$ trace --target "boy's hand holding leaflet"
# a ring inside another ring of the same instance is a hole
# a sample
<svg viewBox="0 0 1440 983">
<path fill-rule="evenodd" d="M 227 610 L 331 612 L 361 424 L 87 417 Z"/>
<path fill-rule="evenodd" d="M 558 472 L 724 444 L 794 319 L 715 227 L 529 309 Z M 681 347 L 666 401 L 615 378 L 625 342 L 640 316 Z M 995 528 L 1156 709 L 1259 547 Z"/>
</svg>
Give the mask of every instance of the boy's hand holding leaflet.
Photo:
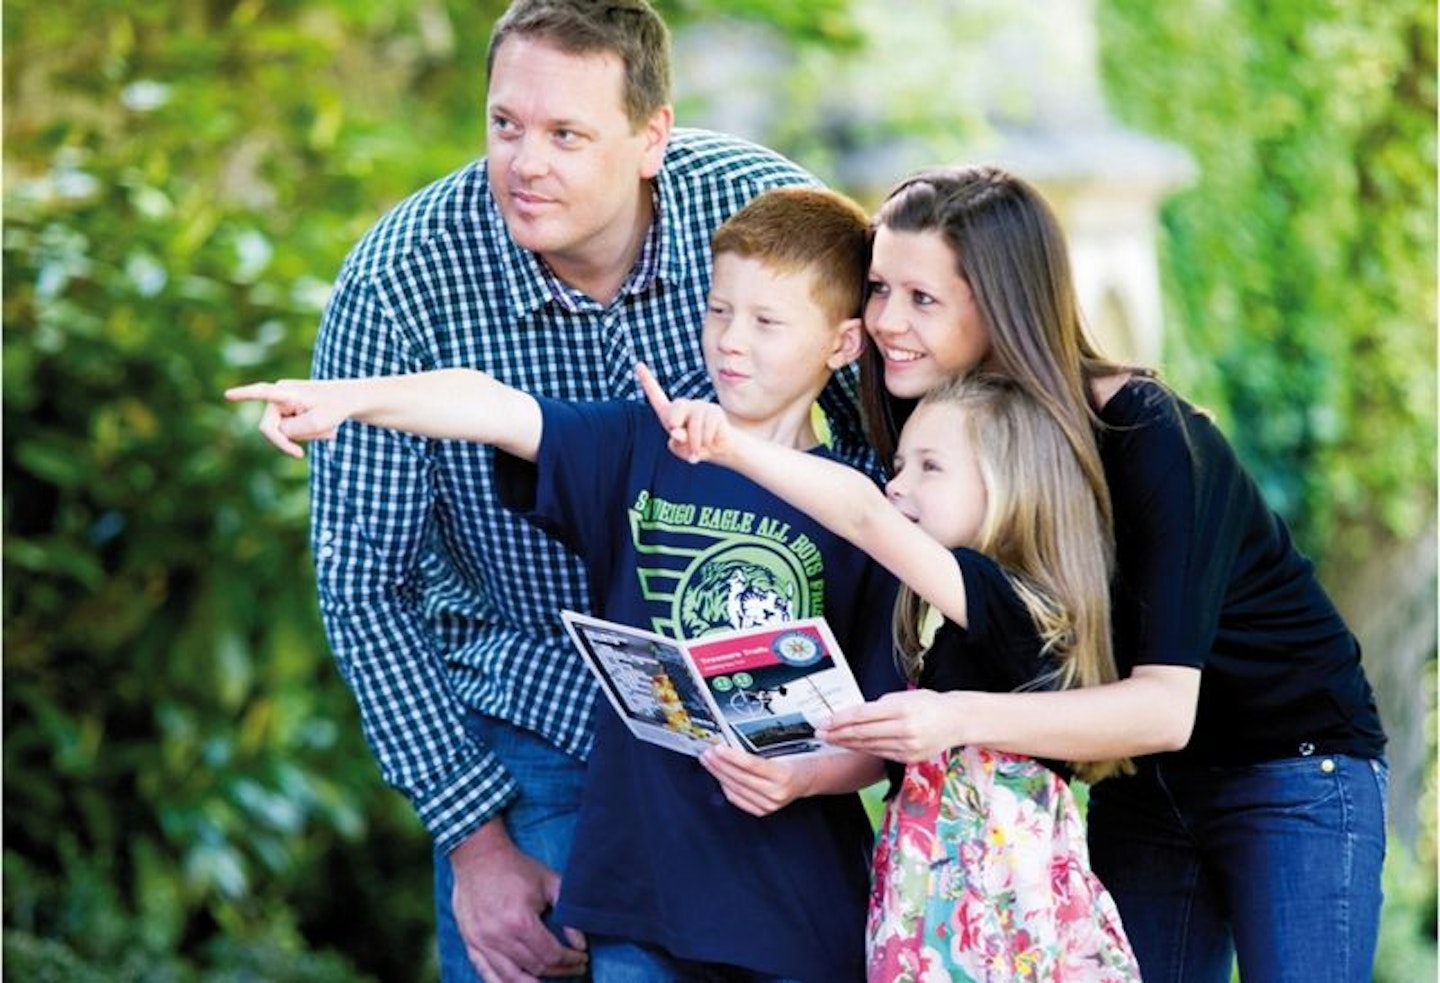
<svg viewBox="0 0 1440 983">
<path fill-rule="evenodd" d="M 737 808 L 756 816 L 769 815 L 798 799 L 814 793 L 815 769 L 810 767 L 796 767 L 797 758 L 768 759 L 729 747 L 719 746 L 705 751 L 700 757 L 701 764 L 719 783 L 728 801 Z"/>
</svg>

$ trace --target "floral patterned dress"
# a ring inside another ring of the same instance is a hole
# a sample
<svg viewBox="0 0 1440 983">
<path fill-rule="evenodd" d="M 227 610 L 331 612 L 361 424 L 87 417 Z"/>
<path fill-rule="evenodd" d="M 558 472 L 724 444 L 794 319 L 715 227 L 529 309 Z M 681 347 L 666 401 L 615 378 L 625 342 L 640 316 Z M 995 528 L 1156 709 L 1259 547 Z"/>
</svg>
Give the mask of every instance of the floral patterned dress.
<svg viewBox="0 0 1440 983">
<path fill-rule="evenodd" d="M 867 928 L 868 980 L 898 983 L 1015 983 L 1020 980 L 1062 983 L 1132 983 L 1141 977 L 1113 900 L 1090 869 L 1083 820 L 1071 790 L 1058 774 L 1035 760 L 978 747 L 959 747 L 905 769 L 902 788 L 888 805 L 875 849 L 874 878 Z"/>
</svg>

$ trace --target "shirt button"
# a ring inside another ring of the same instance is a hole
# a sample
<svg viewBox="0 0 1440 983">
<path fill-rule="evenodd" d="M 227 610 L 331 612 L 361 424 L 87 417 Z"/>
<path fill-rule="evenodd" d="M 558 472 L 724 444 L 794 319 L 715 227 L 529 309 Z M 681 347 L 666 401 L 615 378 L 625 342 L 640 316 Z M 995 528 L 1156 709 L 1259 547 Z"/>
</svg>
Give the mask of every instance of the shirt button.
<svg viewBox="0 0 1440 983">
<path fill-rule="evenodd" d="M 335 549 L 329 546 L 325 546 L 320 551 L 320 556 L 326 559 L 330 558 L 335 554 Z"/>
<path fill-rule="evenodd" d="M 1309 756 L 1313 754 L 1315 750 L 1315 745 L 1310 742 L 1303 742 L 1297 746 L 1300 756 Z"/>
<path fill-rule="evenodd" d="M 1320 768 L 1322 772 L 1326 774 L 1334 773 L 1336 765 L 1333 759 L 1327 758 L 1321 762 Z"/>
</svg>

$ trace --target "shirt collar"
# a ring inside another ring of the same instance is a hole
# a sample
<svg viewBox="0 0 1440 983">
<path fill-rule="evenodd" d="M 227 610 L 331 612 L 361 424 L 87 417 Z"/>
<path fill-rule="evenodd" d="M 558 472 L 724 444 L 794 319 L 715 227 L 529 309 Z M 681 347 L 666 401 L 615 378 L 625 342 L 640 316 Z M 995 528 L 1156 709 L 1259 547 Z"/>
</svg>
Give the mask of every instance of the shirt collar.
<svg viewBox="0 0 1440 983">
<path fill-rule="evenodd" d="M 653 284 L 660 266 L 662 227 L 666 225 L 662 217 L 659 190 L 652 184 L 651 188 L 653 220 L 634 264 L 611 304 L 618 302 L 621 298 L 643 292 Z M 538 264 L 542 271 L 546 288 L 550 297 L 571 313 L 597 309 L 600 305 L 592 298 L 562 281 L 541 259 Z"/>
<path fill-rule="evenodd" d="M 501 243 L 501 264 L 514 309 L 521 317 L 531 314 L 552 300 L 570 312 L 599 308 L 595 301 L 561 281 L 536 254 L 517 245 L 509 233 L 487 180 L 483 206 L 487 224 L 498 232 Z M 617 295 L 617 299 L 642 292 L 652 286 L 657 279 L 670 280 L 685 270 L 691 261 L 681 244 L 682 237 L 675 233 L 682 223 L 674 190 L 675 182 L 663 166 L 651 186 L 654 219 L 635 263 Z"/>
</svg>

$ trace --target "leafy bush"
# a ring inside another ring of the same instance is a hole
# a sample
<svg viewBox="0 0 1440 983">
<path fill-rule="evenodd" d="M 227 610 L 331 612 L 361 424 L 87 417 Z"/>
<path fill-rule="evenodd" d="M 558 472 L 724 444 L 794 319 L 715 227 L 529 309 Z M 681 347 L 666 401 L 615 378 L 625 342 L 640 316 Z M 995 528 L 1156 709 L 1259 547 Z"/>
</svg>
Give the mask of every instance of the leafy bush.
<svg viewBox="0 0 1440 983">
<path fill-rule="evenodd" d="M 211 968 L 201 970 L 178 958 L 132 950 L 121 957 L 101 962 L 86 961 L 62 943 L 38 938 L 23 932 L 5 931 L 3 942 L 5 978 L 28 983 L 373 983 L 373 978 L 357 972 L 355 968 L 338 955 L 301 953 L 261 943 L 238 944 L 224 940 L 211 947 L 208 955 Z"/>
<path fill-rule="evenodd" d="M 1171 317 L 1171 374 L 1215 409 L 1273 505 L 1284 514 L 1309 553 L 1341 571 L 1397 541 L 1423 534 L 1435 519 L 1436 11 L 1432 2 L 1403 2 L 1379 6 L 1360 0 L 1284 6 L 1257 0 L 1195 6 L 1109 0 L 1099 6 L 1106 86 L 1118 114 L 1141 129 L 1185 144 L 1200 162 L 1200 182 L 1167 203 L 1163 213 L 1167 302 Z"/>
<path fill-rule="evenodd" d="M 389 186 L 361 179 L 374 156 L 395 152 L 394 180 L 418 186 L 416 152 L 402 153 L 363 120 L 342 135 L 343 97 L 384 88 L 384 75 L 351 92 L 343 53 L 395 28 L 402 4 L 281 12 L 261 23 L 247 4 L 181 8 L 17 3 L 7 8 L 7 44 L 27 57 L 5 60 L 9 93 L 4 251 L 5 763 L 5 924 L 71 943 L 78 956 L 108 965 L 128 950 L 205 953 L 210 940 L 257 941 L 294 953 L 326 941 L 371 954 L 406 978 L 428 949 L 428 848 L 406 805 L 382 787 L 319 629 L 306 546 L 304 471 L 265 451 L 248 420 L 218 399 L 222 388 L 241 379 L 303 373 L 328 277 Z M 347 893 L 328 897 L 318 884 L 348 865 L 387 870 L 383 855 L 405 863 L 390 889 L 344 880 Z M 381 914 L 328 915 L 370 901 Z M 400 48 L 418 35 L 413 23 L 386 43 Z M 313 885 L 309 910 L 292 907 L 292 897 Z"/>
</svg>

